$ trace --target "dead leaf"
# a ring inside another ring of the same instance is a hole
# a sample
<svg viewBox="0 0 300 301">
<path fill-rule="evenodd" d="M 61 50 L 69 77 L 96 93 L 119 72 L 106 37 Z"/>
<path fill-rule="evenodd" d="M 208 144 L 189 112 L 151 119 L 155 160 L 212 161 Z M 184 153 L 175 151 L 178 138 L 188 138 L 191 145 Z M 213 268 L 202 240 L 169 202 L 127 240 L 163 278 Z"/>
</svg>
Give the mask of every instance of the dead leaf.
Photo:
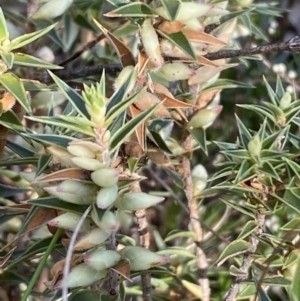
<svg viewBox="0 0 300 301">
<path fill-rule="evenodd" d="M 210 66 L 218 67 L 220 65 L 218 65 L 210 60 L 202 56 L 197 56 L 197 59 L 199 63 L 203 65 Z"/>
<path fill-rule="evenodd" d="M 149 61 L 149 59 L 147 55 L 145 53 L 139 52 L 138 59 L 138 77 L 142 76 L 143 73 Z"/>
<path fill-rule="evenodd" d="M 12 108 L 16 102 L 16 99 L 11 93 L 7 92 L 3 92 L 5 93 L 1 96 L 2 98 L 0 100 L 0 112 L 6 112 Z"/>
<path fill-rule="evenodd" d="M 167 34 L 170 34 L 178 32 L 182 30 L 186 25 L 178 21 L 163 21 L 158 27 L 159 30 Z"/>
<path fill-rule="evenodd" d="M 157 148 L 152 148 L 147 150 L 147 155 L 151 161 L 157 165 L 162 166 L 169 168 L 174 169 L 174 168 L 169 158 L 161 149 Z"/>
<path fill-rule="evenodd" d="M 201 109 L 207 106 L 213 99 L 217 94 L 221 92 L 221 90 L 219 89 L 215 90 L 207 90 L 201 91 L 197 99 L 196 103 L 199 109 Z"/>
<path fill-rule="evenodd" d="M 134 66 L 136 65 L 134 57 L 129 48 L 127 48 L 123 42 L 122 42 L 111 33 L 99 23 L 94 19 L 93 20 L 94 22 L 99 28 L 110 42 L 111 42 L 115 49 L 121 62 L 123 67 L 130 66 L 130 65 Z"/>
<path fill-rule="evenodd" d="M 75 167 L 77 168 L 70 168 L 62 170 L 57 171 L 40 178 L 37 179 L 31 184 L 43 182 L 57 181 L 66 180 L 66 179 L 71 180 L 86 180 L 90 179 L 90 173 L 80 168 Z"/>
<path fill-rule="evenodd" d="M 207 44 L 220 45 L 226 46 L 228 44 L 226 43 L 220 39 L 217 38 L 209 34 L 202 32 L 198 31 L 184 30 L 182 31 L 189 40 L 195 40 L 193 41 L 203 42 Z"/>
<path fill-rule="evenodd" d="M 145 123 L 141 123 L 143 124 L 139 125 L 135 131 L 136 136 L 137 138 L 137 140 L 142 149 L 143 152 L 145 148 Z M 133 118 L 137 116 L 142 112 L 135 107 L 136 106 L 131 105 L 129 108 L 130 113 L 132 117 Z"/>
<path fill-rule="evenodd" d="M 127 259 L 123 259 L 119 261 L 118 264 L 110 268 L 112 270 L 116 272 L 125 278 L 125 279 L 130 281 L 131 282 L 133 281 L 130 278 L 130 261 Z"/>
</svg>

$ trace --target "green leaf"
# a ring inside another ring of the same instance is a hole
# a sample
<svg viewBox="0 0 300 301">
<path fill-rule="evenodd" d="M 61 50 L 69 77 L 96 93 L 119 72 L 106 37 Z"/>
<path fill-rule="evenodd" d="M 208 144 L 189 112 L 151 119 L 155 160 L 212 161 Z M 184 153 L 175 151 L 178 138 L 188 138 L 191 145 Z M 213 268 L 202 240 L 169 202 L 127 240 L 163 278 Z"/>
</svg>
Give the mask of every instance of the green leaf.
<svg viewBox="0 0 300 301">
<path fill-rule="evenodd" d="M 2 10 L 0 6 L 0 43 L 5 40 L 9 38 L 9 33 L 7 27 L 5 18 Z"/>
<path fill-rule="evenodd" d="M 62 69 L 63 67 L 52 64 L 44 61 L 40 59 L 33 56 L 21 53 L 15 53 L 14 62 L 14 64 L 19 65 L 33 67 L 41 68 L 54 69 Z"/>
<path fill-rule="evenodd" d="M 24 147 L 19 144 L 17 144 L 11 141 L 7 140 L 6 142 L 6 146 L 16 154 L 20 156 L 21 157 L 30 157 L 34 158 L 34 157 L 36 154 L 37 153 Z M 20 163 L 17 163 L 18 162 L 16 159 L 16 163 L 17 164 L 11 164 L 13 165 L 17 165 Z M 33 164 L 31 163 L 30 163 L 28 164 Z M 37 161 L 37 158 L 36 159 Z"/>
<path fill-rule="evenodd" d="M 195 128 L 193 129 L 189 129 L 189 131 L 192 135 L 196 141 L 197 141 L 201 149 L 203 150 L 206 155 L 208 155 L 207 144 L 206 137 L 206 133 L 205 129 L 201 128 Z"/>
<path fill-rule="evenodd" d="M 186 258 L 194 258 L 196 257 L 194 253 L 190 251 L 185 248 L 177 247 L 169 247 L 169 248 L 162 250 L 158 251 L 157 253 L 161 255 L 173 255 L 182 256 Z"/>
<path fill-rule="evenodd" d="M 224 199 L 221 199 L 222 203 L 223 202 L 234 209 L 242 213 L 251 217 L 251 218 L 255 218 L 255 214 L 250 209 L 249 211 L 249 207 L 243 206 L 239 204 L 238 204 L 234 201 L 228 201 Z"/>
<path fill-rule="evenodd" d="M 27 134 L 27 133 L 23 135 L 25 136 L 40 143 L 44 143 L 48 145 L 55 145 L 65 147 L 67 147 L 71 141 L 76 140 L 68 136 L 59 135 L 41 134 Z"/>
<path fill-rule="evenodd" d="M 86 119 L 87 118 L 80 117 L 61 115 L 59 116 L 39 116 L 26 116 L 27 119 L 42 123 L 49 125 L 53 125 L 61 129 L 64 128 L 75 132 L 76 133 L 82 133 L 88 136 L 95 137 L 96 137 L 96 135 L 93 130 L 92 125 L 93 127 L 93 123 Z"/>
<path fill-rule="evenodd" d="M 299 214 L 300 212 L 300 198 L 291 193 L 290 189 L 286 189 L 284 193 L 283 197 L 281 197 L 274 193 L 270 193 L 270 196 L 274 197 L 276 199 L 285 204 L 289 207 L 294 210 Z"/>
<path fill-rule="evenodd" d="M 238 239 L 243 239 L 247 237 L 252 233 L 258 228 L 257 222 L 251 220 L 250 222 L 249 220 L 243 228 L 238 237 Z"/>
<path fill-rule="evenodd" d="M 294 231 L 299 232 L 300 230 L 300 219 L 299 217 L 295 217 L 297 218 L 294 218 L 280 228 L 281 230 L 286 231 Z"/>
<path fill-rule="evenodd" d="M 161 136 L 158 132 L 154 131 L 150 131 L 150 132 L 152 136 L 152 137 L 160 149 L 161 150 L 167 153 L 172 154 L 172 153 L 166 143 L 164 138 L 162 137 Z"/>
<path fill-rule="evenodd" d="M 243 240 L 236 240 L 232 242 L 223 250 L 216 263 L 218 267 L 219 266 L 228 259 L 233 257 L 244 253 L 248 251 L 251 246 L 249 243 Z"/>
<path fill-rule="evenodd" d="M 235 12 L 227 14 L 227 15 L 221 17 L 220 19 L 220 23 L 222 24 L 234 18 L 240 17 L 244 15 L 244 14 L 248 14 L 256 8 L 254 6 L 253 8 L 249 8 L 244 10 L 239 10 Z"/>
<path fill-rule="evenodd" d="M 299 255 L 297 254 L 298 252 L 298 250 L 292 250 L 288 256 L 287 257 L 286 262 L 285 260 L 283 267 L 282 265 L 282 269 L 285 269 L 293 265 L 298 259 Z"/>
<path fill-rule="evenodd" d="M 7 65 L 8 69 L 12 69 L 14 61 L 15 56 L 14 53 L 10 52 L 5 52 L 0 50 L 0 56 L 6 65 Z"/>
<path fill-rule="evenodd" d="M 175 20 L 179 10 L 181 4 L 182 3 L 177 0 L 161 0 L 162 4 L 164 7 L 171 21 L 173 21 Z"/>
<path fill-rule="evenodd" d="M 276 87 L 275 92 L 275 93 L 278 97 L 280 99 L 282 98 L 285 92 L 285 90 L 282 84 L 282 83 L 281 79 L 279 75 L 277 75 Z"/>
<path fill-rule="evenodd" d="M 117 102 L 109 111 L 106 116 L 106 120 L 105 123 L 109 125 L 110 124 L 111 124 L 114 119 L 121 114 L 121 113 L 126 112 L 127 108 L 135 102 L 137 98 L 138 98 L 145 92 L 147 88 L 145 87 L 130 97 L 120 102 Z"/>
<path fill-rule="evenodd" d="M 179 238 L 191 238 L 195 240 L 196 239 L 195 234 L 194 232 L 189 231 L 173 230 L 168 234 L 164 240 L 164 242 L 167 242 L 174 239 Z"/>
<path fill-rule="evenodd" d="M 123 104 L 123 101 L 125 98 L 127 96 L 129 87 L 136 81 L 137 72 L 137 68 L 135 68 L 130 74 L 126 80 L 121 86 L 118 90 L 116 90 L 114 94 L 111 97 L 106 109 L 106 114 L 107 118 L 110 118 L 111 112 L 115 106 L 122 102 Z M 129 98 L 125 101 L 130 101 L 131 98 Z"/>
<path fill-rule="evenodd" d="M 25 110 L 27 113 L 31 114 L 31 108 L 23 85 L 19 78 L 14 74 L 12 73 L 6 73 L 1 75 L 0 76 L 0 84 L 14 96 L 22 106 Z"/>
<path fill-rule="evenodd" d="M 27 278 L 23 276 L 16 272 L 16 273 L 12 271 L 6 270 L 0 274 L 0 279 L 1 283 L 9 285 L 15 285 L 27 283 L 29 282 L 29 278 Z"/>
<path fill-rule="evenodd" d="M 258 283 L 257 279 L 254 277 L 253 277 L 255 285 L 256 285 L 256 288 L 258 293 L 259 301 L 272 301 L 267 294 L 263 288 L 262 288 L 260 283 Z"/>
<path fill-rule="evenodd" d="M 82 214 L 84 213 L 88 206 L 74 204 L 62 201 L 59 199 L 55 197 L 43 197 L 45 198 L 40 198 L 32 200 L 29 200 L 26 202 L 35 206 L 42 207 L 50 208 L 67 211 L 70 212 Z"/>
<path fill-rule="evenodd" d="M 53 155 L 45 154 L 39 157 L 37 169 L 36 173 L 36 177 L 40 176 L 47 167 L 50 162 L 51 162 L 52 156 Z"/>
<path fill-rule="evenodd" d="M 29 191 L 28 189 L 19 188 L 15 187 L 11 187 L 11 186 L 4 185 L 0 183 L 0 197 L 3 198 L 10 197 L 20 193 L 25 193 Z"/>
<path fill-rule="evenodd" d="M 244 160 L 241 165 L 235 178 L 234 183 L 236 185 L 251 178 L 255 175 L 255 171 L 254 166 L 255 168 L 254 162 L 251 160 Z"/>
<path fill-rule="evenodd" d="M 11 43 L 11 48 L 12 50 L 23 47 L 39 38 L 47 33 L 51 30 L 56 26 L 56 23 L 50 25 L 45 28 L 35 32 L 27 34 L 25 34 L 12 40 Z"/>
<path fill-rule="evenodd" d="M 238 88 L 247 88 L 245 89 L 255 88 L 252 85 L 237 81 L 229 79 L 217 79 L 213 84 L 203 90 L 204 91 L 208 91 L 212 90 L 221 89 Z"/>
<path fill-rule="evenodd" d="M 164 37 L 180 49 L 185 53 L 191 58 L 196 61 L 197 61 L 197 57 L 192 46 L 191 45 L 189 41 L 186 37 L 182 32 L 178 32 L 170 34 L 166 34 L 158 30 L 157 31 L 160 35 Z"/>
<path fill-rule="evenodd" d="M 244 149 L 239 149 L 237 150 L 233 150 L 221 151 L 221 153 L 225 154 L 227 156 L 234 157 L 232 158 L 245 159 L 250 159 L 250 156 L 248 150 Z"/>
<path fill-rule="evenodd" d="M 110 145 L 111 149 L 111 153 L 112 153 L 123 143 L 125 139 L 133 133 L 137 128 L 140 125 L 147 120 L 160 105 L 162 105 L 162 101 L 151 108 L 143 112 L 128 122 L 121 128 L 116 132 L 114 134 L 111 138 L 111 143 Z"/>
<path fill-rule="evenodd" d="M 150 17 L 155 16 L 150 7 L 144 3 L 138 2 L 136 3 L 130 3 L 126 5 L 122 5 L 122 6 L 106 14 L 105 15 L 105 16 L 110 17 Z"/>
<path fill-rule="evenodd" d="M 281 182 L 281 178 L 280 177 L 274 168 L 270 163 L 266 161 L 266 163 L 265 161 L 261 167 L 257 167 L 257 170 L 264 174 L 266 174 L 279 181 L 280 182 Z"/>
<path fill-rule="evenodd" d="M 25 165 L 32 164 L 36 165 L 38 161 L 38 157 L 33 157 L 34 153 L 30 153 L 32 154 L 31 157 L 25 158 L 18 159 L 20 158 L 18 158 L 10 160 L 0 161 L 0 166 L 4 166 L 21 165 Z"/>
<path fill-rule="evenodd" d="M 60 79 L 54 74 L 50 71 L 48 71 L 53 80 L 61 90 L 66 97 L 72 104 L 75 109 L 82 117 L 87 117 L 85 118 L 89 119 L 89 115 L 86 109 L 84 99 L 73 89 Z"/>
<path fill-rule="evenodd" d="M 268 94 L 273 104 L 273 105 L 278 106 L 279 104 L 279 100 L 276 94 L 269 84 L 264 76 L 263 75 L 263 80 L 267 89 Z"/>
<path fill-rule="evenodd" d="M 236 114 L 235 115 L 236 119 L 240 137 L 242 144 L 246 150 L 248 145 L 248 144 L 251 139 L 252 141 L 252 137 L 249 131 L 248 130 Z"/>
<path fill-rule="evenodd" d="M 264 118 L 266 117 L 271 120 L 274 124 L 277 124 L 277 122 L 275 118 L 271 113 L 270 115 L 269 109 L 268 111 L 265 107 L 258 105 L 252 106 L 254 105 L 243 105 L 239 104 L 236 106 L 243 108 L 253 111 L 259 114 Z"/>
<path fill-rule="evenodd" d="M 19 132 L 26 132 L 26 129 L 20 121 L 19 119 L 14 112 L 10 110 L 1 115 L 0 122 L 0 124 L 14 131 Z"/>
</svg>

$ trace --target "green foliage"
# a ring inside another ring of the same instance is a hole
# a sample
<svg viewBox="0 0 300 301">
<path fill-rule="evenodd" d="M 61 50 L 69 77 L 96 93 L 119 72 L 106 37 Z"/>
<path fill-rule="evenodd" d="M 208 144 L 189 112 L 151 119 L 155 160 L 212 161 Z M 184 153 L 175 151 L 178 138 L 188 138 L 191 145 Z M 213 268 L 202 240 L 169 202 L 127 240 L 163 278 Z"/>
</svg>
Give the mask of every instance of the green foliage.
<svg viewBox="0 0 300 301">
<path fill-rule="evenodd" d="M 150 295 L 143 300 L 201 299 L 205 301 L 224 298 L 242 300 L 257 296 L 259 300 L 276 300 L 273 294 L 279 291 L 288 300 L 299 300 L 300 265 L 299 252 L 300 174 L 299 157 L 300 141 L 298 136 L 300 100 L 287 91 L 284 78 L 269 79 L 271 74 L 259 75 L 265 87 L 258 89 L 254 78 L 240 81 L 229 76 L 231 68 L 245 68 L 250 71 L 248 57 L 234 58 L 232 64 L 224 60 L 208 60 L 206 55 L 234 47 L 239 41 L 231 37 L 241 28 L 260 42 L 268 40 L 268 35 L 258 22 L 262 18 L 278 18 L 283 11 L 272 4 L 249 1 L 207 1 L 203 4 L 192 1 L 107 1 L 91 1 L 79 0 L 62 3 L 52 0 L 42 4 L 38 11 L 26 20 L 18 10 L 0 9 L 0 182 L 1 282 L 18 289 L 21 301 L 46 298 L 50 300 L 117 300 Z M 96 270 L 89 261 L 90 254 L 102 254 L 105 249 L 115 253 L 118 263 L 111 267 L 103 260 Z M 43 269 L 49 272 L 44 293 L 35 291 Z M 243 93 L 234 109 L 224 96 L 230 94 L 230 103 L 242 88 Z M 102 35 L 91 42 L 87 33 L 98 34 L 100 29 Z M 50 58 L 36 50 L 46 45 Z M 129 284 L 127 280 L 135 277 L 143 281 Z M 79 287 L 78 274 L 82 276 L 83 284 Z M 27 32 L 21 33 L 27 20 Z M 256 97 L 246 97 L 247 93 L 253 93 Z M 54 250 L 61 256 L 57 260 Z"/>
</svg>

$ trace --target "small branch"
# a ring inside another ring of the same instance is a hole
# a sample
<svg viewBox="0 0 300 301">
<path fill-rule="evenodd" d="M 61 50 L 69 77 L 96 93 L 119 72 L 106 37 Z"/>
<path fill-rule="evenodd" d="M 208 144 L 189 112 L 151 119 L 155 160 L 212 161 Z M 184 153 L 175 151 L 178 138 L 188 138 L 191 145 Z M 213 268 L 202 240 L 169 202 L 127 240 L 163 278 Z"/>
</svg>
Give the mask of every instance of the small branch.
<svg viewBox="0 0 300 301">
<path fill-rule="evenodd" d="M 242 49 L 238 50 L 225 50 L 217 52 L 204 55 L 204 57 L 210 60 L 216 60 L 257 54 L 266 54 L 274 52 L 290 51 L 294 53 L 300 52 L 300 37 L 296 37 L 285 43 L 272 44 L 268 45 L 251 48 Z M 110 72 L 118 72 L 122 70 L 122 66 L 119 64 L 108 64 L 104 65 L 89 66 L 72 70 L 59 70 L 54 72 L 57 76 L 66 81 L 85 77 L 89 76 L 100 75 L 104 69 Z M 49 84 L 52 80 L 47 73 L 41 80 L 41 82 Z M 168 61 L 174 61 L 183 59 L 184 58 L 172 57 L 164 57 Z"/>
<path fill-rule="evenodd" d="M 146 209 L 136 210 L 135 215 L 137 220 L 139 237 L 139 244 L 140 246 L 148 249 L 150 245 L 150 235 L 148 231 L 148 224 L 146 216 Z M 142 296 L 144 301 L 152 301 L 152 296 L 151 291 L 152 293 L 151 282 L 151 274 L 149 273 L 147 274 L 141 275 L 142 283 L 143 296 Z M 132 191 L 136 192 L 140 192 L 141 191 L 139 183 L 134 183 Z"/>
<path fill-rule="evenodd" d="M 71 263 L 72 255 L 73 251 L 76 241 L 78 235 L 81 227 L 84 221 L 87 217 L 91 209 L 90 205 L 85 211 L 84 213 L 78 222 L 74 231 L 71 238 L 66 257 L 65 262 L 64 271 L 63 269 L 62 289 L 62 300 L 64 301 L 68 301 L 68 290 L 67 281 Z"/>
<path fill-rule="evenodd" d="M 60 63 L 59 66 L 65 66 L 71 62 L 75 60 L 82 55 L 85 51 L 89 50 L 95 46 L 99 42 L 103 39 L 105 38 L 105 36 L 104 34 L 100 34 L 93 40 L 88 43 L 81 49 L 74 53 L 72 56 L 65 60 Z M 118 29 L 128 21 L 126 19 L 121 22 L 121 23 L 109 30 L 109 32 L 113 32 L 112 33 Z"/>
<path fill-rule="evenodd" d="M 239 292 L 240 286 L 243 281 L 247 279 L 248 275 L 248 272 L 252 263 L 254 259 L 249 256 L 250 253 L 254 253 L 256 251 L 259 240 L 251 235 L 250 240 L 250 244 L 251 246 L 248 254 L 245 255 L 244 258 L 242 265 L 239 269 L 241 272 L 245 274 L 245 276 L 237 276 L 231 286 L 228 293 L 225 298 L 224 300 L 227 301 L 232 301 L 236 300 L 236 298 Z M 262 214 L 258 212 L 256 216 L 256 218 L 258 226 L 258 230 L 256 231 L 256 235 L 259 236 L 264 232 L 265 215 Z"/>
</svg>

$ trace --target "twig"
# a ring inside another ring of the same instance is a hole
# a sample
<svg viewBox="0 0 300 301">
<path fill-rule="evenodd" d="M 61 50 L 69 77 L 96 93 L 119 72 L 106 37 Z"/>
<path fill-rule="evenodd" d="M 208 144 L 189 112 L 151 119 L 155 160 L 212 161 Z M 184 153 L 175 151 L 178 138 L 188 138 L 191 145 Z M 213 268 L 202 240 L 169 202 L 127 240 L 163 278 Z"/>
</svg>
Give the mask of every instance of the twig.
<svg viewBox="0 0 300 301">
<path fill-rule="evenodd" d="M 84 44 L 83 48 L 74 53 L 74 54 L 67 59 L 61 62 L 60 62 L 59 66 L 65 66 L 71 62 L 75 60 L 82 55 L 85 51 L 89 50 L 95 46 L 99 42 L 106 37 L 104 34 L 101 34 L 96 37 L 96 38 L 85 45 Z M 121 23 L 109 30 L 112 33 L 118 29 L 128 21 L 126 19 L 121 22 Z"/>
<path fill-rule="evenodd" d="M 266 54 L 274 52 L 290 51 L 295 53 L 300 51 L 300 37 L 295 37 L 288 42 L 284 43 L 273 44 L 238 50 L 231 50 L 221 51 L 204 55 L 204 57 L 210 60 L 216 60 L 250 55 L 257 54 Z M 69 80 L 91 76 L 96 75 L 100 75 L 104 69 L 110 72 L 117 72 L 122 70 L 122 66 L 119 64 L 107 64 L 105 65 L 89 66 L 72 70 L 59 70 L 54 72 L 57 76 L 64 80 Z M 48 83 L 52 82 L 51 78 L 45 74 L 45 75 L 41 82 Z M 164 58 L 170 61 L 177 60 L 181 60 L 182 58 L 168 56 Z"/>
<path fill-rule="evenodd" d="M 64 301 L 68 301 L 68 290 L 67 281 L 71 263 L 72 255 L 73 251 L 76 241 L 78 235 L 81 227 L 84 221 L 87 217 L 91 209 L 91 206 L 89 206 L 81 217 L 76 226 L 72 235 L 68 249 L 65 261 L 65 264 L 63 272 L 62 287 L 62 300 Z"/>
<path fill-rule="evenodd" d="M 248 253 L 244 255 L 244 257 L 242 265 L 239 269 L 245 276 L 237 276 L 231 286 L 228 293 L 225 298 L 225 301 L 231 301 L 236 300 L 236 298 L 239 292 L 240 286 L 243 281 L 247 279 L 250 266 L 254 259 L 248 254 L 253 253 L 256 251 L 259 240 L 253 236 L 251 236 L 250 239 L 250 244 L 251 246 Z M 256 218 L 258 226 L 258 230 L 256 231 L 256 235 L 259 236 L 264 232 L 265 215 L 258 212 L 256 216 Z"/>
<path fill-rule="evenodd" d="M 138 228 L 139 240 L 139 244 L 140 246 L 148 249 L 150 245 L 150 236 L 148 230 L 148 224 L 146 216 L 146 209 L 136 210 L 135 215 L 137 220 Z M 144 301 L 152 301 L 152 297 L 151 292 L 152 291 L 151 284 L 151 274 L 149 273 L 147 274 L 142 275 L 141 274 L 143 295 L 142 296 Z M 133 187 L 132 191 L 136 192 L 140 192 L 141 191 L 139 183 L 138 182 L 134 184 L 133 183 Z"/>
</svg>

